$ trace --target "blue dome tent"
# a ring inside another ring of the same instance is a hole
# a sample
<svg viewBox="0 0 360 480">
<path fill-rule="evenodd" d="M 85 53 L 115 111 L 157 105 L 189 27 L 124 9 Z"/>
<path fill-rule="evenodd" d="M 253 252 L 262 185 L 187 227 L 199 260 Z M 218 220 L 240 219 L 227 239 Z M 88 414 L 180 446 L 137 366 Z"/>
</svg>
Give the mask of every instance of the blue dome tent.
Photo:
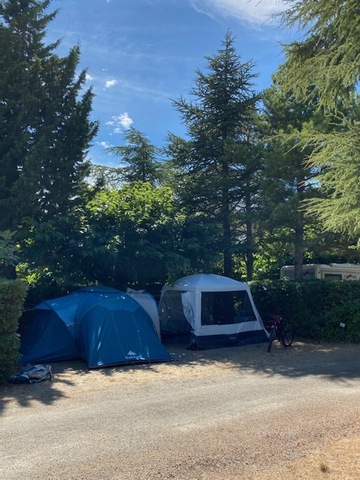
<svg viewBox="0 0 360 480">
<path fill-rule="evenodd" d="M 81 358 L 85 360 L 90 368 L 135 363 L 171 361 L 172 357 L 161 343 L 152 320 L 143 307 L 133 298 L 126 294 L 115 289 L 103 287 L 87 287 L 79 290 L 67 296 L 43 302 L 34 309 L 30 318 L 23 320 L 20 331 L 22 363 L 31 363 L 70 360 L 77 358 Z"/>
<path fill-rule="evenodd" d="M 75 325 L 74 321 L 77 304 L 74 294 L 56 299 L 45 301 L 38 305 L 34 310 L 27 312 L 20 321 L 19 327 L 21 344 L 20 349 L 22 363 L 41 363 L 46 362 L 71 360 L 80 358 L 80 353 L 76 339 Z"/>
</svg>

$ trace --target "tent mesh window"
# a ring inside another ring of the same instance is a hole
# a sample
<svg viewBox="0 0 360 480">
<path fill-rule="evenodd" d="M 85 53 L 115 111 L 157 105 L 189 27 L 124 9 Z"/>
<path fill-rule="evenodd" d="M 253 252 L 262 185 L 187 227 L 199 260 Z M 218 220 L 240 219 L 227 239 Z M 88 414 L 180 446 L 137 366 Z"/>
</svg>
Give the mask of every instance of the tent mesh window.
<svg viewBox="0 0 360 480">
<path fill-rule="evenodd" d="M 252 321 L 256 320 L 248 295 L 246 291 L 236 291 L 232 292 L 203 292 L 201 299 L 201 325 L 220 325 L 233 324 Z"/>
<path fill-rule="evenodd" d="M 185 332 L 189 330 L 189 325 L 184 314 L 181 296 L 182 292 L 178 291 L 167 291 L 160 303 L 160 318 L 162 334 L 166 334 L 168 332 Z"/>
</svg>

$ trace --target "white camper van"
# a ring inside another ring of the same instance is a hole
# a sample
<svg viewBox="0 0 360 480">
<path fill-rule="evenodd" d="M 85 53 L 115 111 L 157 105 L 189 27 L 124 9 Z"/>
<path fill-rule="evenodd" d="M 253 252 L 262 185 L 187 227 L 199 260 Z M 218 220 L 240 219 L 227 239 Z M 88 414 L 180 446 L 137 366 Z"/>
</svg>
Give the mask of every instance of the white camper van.
<svg viewBox="0 0 360 480">
<path fill-rule="evenodd" d="M 338 280 L 360 280 L 360 265 L 345 263 L 332 263 L 330 264 L 313 264 L 303 265 L 303 279 L 315 279 Z M 283 266 L 280 270 L 280 279 L 294 279 L 294 265 L 289 266 Z"/>
</svg>

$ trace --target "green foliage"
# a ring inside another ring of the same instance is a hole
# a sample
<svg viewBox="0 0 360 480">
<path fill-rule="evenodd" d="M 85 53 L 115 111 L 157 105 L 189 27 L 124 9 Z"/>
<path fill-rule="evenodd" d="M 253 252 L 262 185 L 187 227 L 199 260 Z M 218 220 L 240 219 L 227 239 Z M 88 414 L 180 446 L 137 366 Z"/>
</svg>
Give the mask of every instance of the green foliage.
<svg viewBox="0 0 360 480">
<path fill-rule="evenodd" d="M 255 302 L 261 315 L 265 317 L 268 313 L 276 313 L 280 314 L 295 327 L 298 337 L 316 340 L 345 341 L 360 343 L 360 282 L 356 281 L 341 282 L 316 280 L 312 281 L 278 281 L 251 282 L 251 289 Z M 346 327 L 340 327 L 341 322 Z"/>
<path fill-rule="evenodd" d="M 138 181 L 148 182 L 152 185 L 157 185 L 161 183 L 162 175 L 162 165 L 158 158 L 160 154 L 160 150 L 150 143 L 148 139 L 140 132 L 134 128 L 130 128 L 125 135 L 125 141 L 128 143 L 124 146 L 115 146 L 108 149 L 108 153 L 113 153 L 121 158 L 122 168 L 116 170 L 125 182 L 131 183 Z"/>
<path fill-rule="evenodd" d="M 319 199 L 311 199 L 306 202 L 307 211 L 318 218 L 326 230 L 343 233 L 360 238 L 360 185 L 358 180 L 360 176 L 360 115 L 358 121 L 343 118 L 341 134 L 335 132 L 324 135 L 314 132 L 308 134 L 304 140 L 308 144 L 314 145 L 314 152 L 308 162 L 311 169 L 315 165 L 322 165 L 322 172 L 314 179 L 321 184 L 323 197 Z"/>
<path fill-rule="evenodd" d="M 116 167 L 110 167 L 102 165 L 95 164 L 91 164 L 89 170 L 88 178 L 90 184 L 95 185 L 96 189 L 101 189 L 105 188 L 112 189 L 116 189 L 121 187 L 123 183 L 123 179 L 121 173 L 121 169 Z"/>
<path fill-rule="evenodd" d="M 359 134 L 355 131 L 358 106 L 356 101 L 351 109 L 344 110 L 342 116 L 330 117 L 304 101 L 297 100 L 293 94 L 285 93 L 275 82 L 264 94 L 264 109 L 259 121 L 259 130 L 264 138 L 264 154 L 265 166 L 261 177 L 262 207 L 260 214 L 260 238 L 258 250 L 257 263 L 268 258 L 270 269 L 262 268 L 265 273 L 271 273 L 272 268 L 278 268 L 283 263 L 297 263 L 301 265 L 307 261 L 327 263 L 333 260 L 332 255 L 341 256 L 347 261 L 357 252 L 353 248 L 350 252 L 349 247 L 356 245 L 358 236 L 359 185 L 357 179 L 359 175 L 359 163 L 356 153 Z M 344 156 L 338 154 L 339 150 L 344 152 Z"/>
<path fill-rule="evenodd" d="M 77 271 L 82 272 L 87 281 L 115 285 L 145 285 L 151 283 L 164 283 L 171 278 L 175 278 L 196 268 L 207 268 L 212 254 L 210 230 L 200 217 L 190 220 L 177 208 L 173 191 L 170 187 L 154 187 L 148 182 L 137 181 L 131 184 L 125 184 L 118 190 L 105 189 L 96 191 L 89 200 L 83 214 L 83 224 L 82 233 L 79 239 L 81 247 L 73 261 Z"/>
<path fill-rule="evenodd" d="M 360 26 L 359 22 L 360 8 L 358 0 L 283 0 L 283 4 L 289 4 L 289 8 L 285 12 L 282 17 L 284 25 L 293 26 L 300 26 L 305 32 L 304 40 L 292 43 L 286 47 L 286 61 L 280 70 L 283 84 L 286 90 L 294 90 L 302 98 L 317 98 L 320 105 L 336 110 L 339 99 L 351 102 L 354 89 L 360 78 L 360 64 L 359 60 L 360 44 Z M 309 86 L 315 86 L 315 89 L 309 90 Z"/>
<path fill-rule="evenodd" d="M 259 123 L 259 130 L 264 140 L 264 169 L 261 179 L 262 202 L 263 206 L 260 217 L 263 230 L 273 232 L 269 240 L 278 243 L 280 238 L 284 240 L 285 236 L 292 245 L 291 257 L 294 258 L 296 275 L 300 276 L 300 269 L 304 261 L 304 256 L 307 246 L 307 229 L 312 226 L 312 217 L 304 213 L 302 206 L 304 199 L 318 197 L 316 184 L 312 181 L 316 170 L 305 163 L 310 152 L 310 148 L 303 148 L 299 140 L 304 129 L 309 122 L 319 122 L 323 118 L 316 113 L 314 104 L 307 104 L 303 101 L 299 101 L 290 93 L 281 89 L 275 80 L 273 84 L 263 95 L 264 107 Z"/>
<path fill-rule="evenodd" d="M 265 317 L 270 314 L 278 314 L 283 316 L 283 318 L 297 328 L 305 322 L 307 325 L 309 318 L 309 313 L 308 313 L 301 295 L 301 288 L 299 282 L 286 282 L 278 280 L 274 281 L 251 282 L 250 286 L 255 303 L 262 317 Z"/>
<path fill-rule="evenodd" d="M 45 222 L 38 222 L 30 221 L 28 227 L 28 234 L 22 245 L 23 251 L 22 260 L 17 268 L 18 274 L 28 282 L 33 284 L 38 282 L 42 284 L 46 282 L 63 284 L 61 283 L 84 281 L 84 277 L 81 271 L 78 267 L 77 259 L 81 251 L 83 244 L 84 230 L 86 226 L 82 210 L 78 208 L 68 215 L 56 217 Z"/>
<path fill-rule="evenodd" d="M 324 315 L 324 325 L 322 333 L 322 337 L 327 340 L 333 341 L 337 341 L 340 339 L 345 339 L 350 342 L 360 343 L 360 300 L 353 300 L 335 307 L 331 311 Z"/>
<path fill-rule="evenodd" d="M 14 240 L 15 233 L 8 230 L 0 231 L 0 278 L 3 277 L 10 279 L 16 278 L 16 272 L 15 267 L 19 261 L 18 252 L 18 245 L 15 245 Z"/>
<path fill-rule="evenodd" d="M 19 255 L 22 261 L 38 261 L 42 267 L 42 259 L 46 257 L 53 270 L 57 269 L 56 254 L 63 246 L 63 227 L 68 215 L 78 207 L 88 167 L 86 156 L 87 150 L 97 131 L 98 124 L 89 120 L 93 95 L 90 89 L 85 91 L 86 71 L 78 71 L 80 51 L 78 46 L 72 48 L 67 56 L 62 58 L 55 54 L 59 41 L 45 46 L 44 40 L 48 24 L 54 19 L 56 12 L 45 14 L 51 1 L 10 0 L 1 2 L 0 7 L 0 159 L 0 229 L 14 231 L 20 247 Z"/>
<path fill-rule="evenodd" d="M 325 229 L 343 232 L 351 236 L 356 235 L 359 239 L 360 225 L 360 188 L 358 183 L 360 150 L 359 134 L 360 128 L 359 100 L 356 98 L 360 76 L 360 25 L 359 20 L 360 8 L 358 0 L 298 0 L 294 2 L 290 0 L 282 0 L 290 6 L 283 16 L 283 22 L 288 25 L 298 24 L 306 29 L 304 39 L 299 42 L 294 42 L 285 47 L 286 61 L 280 68 L 277 77 L 285 92 L 290 91 L 300 100 L 315 102 L 320 110 L 328 117 L 329 130 L 320 130 L 312 125 L 303 134 L 299 144 L 304 149 L 311 148 L 312 152 L 308 162 L 309 168 L 316 169 L 319 174 L 314 181 L 321 186 L 322 197 L 320 201 L 310 200 L 306 203 L 307 211 L 317 217 Z"/>
<path fill-rule="evenodd" d="M 18 320 L 22 312 L 27 287 L 24 282 L 17 280 L 8 280 L 0 279 L 0 383 L 5 383 L 16 370 L 17 362 L 19 358 L 19 337 L 17 332 L 18 328 Z"/>
<path fill-rule="evenodd" d="M 8 265 L 15 266 L 18 262 L 18 257 L 16 253 L 17 249 L 16 245 L 14 243 L 14 232 L 11 232 L 8 230 L 4 231 L 0 231 L 0 266 L 10 266 Z"/>
</svg>

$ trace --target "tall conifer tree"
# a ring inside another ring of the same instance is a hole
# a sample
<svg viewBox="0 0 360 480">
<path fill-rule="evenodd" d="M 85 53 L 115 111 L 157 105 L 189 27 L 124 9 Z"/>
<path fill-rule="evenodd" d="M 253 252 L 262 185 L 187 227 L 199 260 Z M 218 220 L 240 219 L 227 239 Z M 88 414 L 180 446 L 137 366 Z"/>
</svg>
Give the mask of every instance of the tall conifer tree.
<svg viewBox="0 0 360 480">
<path fill-rule="evenodd" d="M 208 57 L 208 74 L 197 71 L 195 86 L 191 91 L 194 101 L 189 103 L 183 97 L 173 103 L 179 112 L 187 128 L 189 140 L 186 141 L 171 135 L 169 150 L 179 171 L 179 193 L 190 214 L 204 214 L 213 222 L 220 226 L 222 233 L 223 273 L 228 276 L 233 276 L 234 259 L 233 255 L 236 243 L 241 238 L 248 236 L 249 244 L 251 240 L 251 222 L 249 222 L 248 209 L 252 202 L 249 196 L 253 190 L 253 183 L 258 166 L 258 159 L 253 141 L 253 129 L 256 113 L 256 104 L 259 98 L 254 89 L 253 82 L 256 76 L 253 72 L 254 64 L 250 62 L 242 63 L 235 50 L 233 36 L 229 31 L 225 37 L 222 47 L 214 57 Z M 241 226 L 237 225 L 240 210 L 246 213 Z"/>
<path fill-rule="evenodd" d="M 74 47 L 67 57 L 61 58 L 54 53 L 58 43 L 44 45 L 47 24 L 55 17 L 56 12 L 47 15 L 43 12 L 49 7 L 50 0 L 39 1 L 27 0 L 10 0 L 0 3 L 0 64 L 2 74 L 0 78 L 0 139 L 1 185 L 0 195 L 1 209 L 4 213 L 1 219 L 1 228 L 17 228 L 25 216 L 30 216 L 39 221 L 67 211 L 86 172 L 87 164 L 85 158 L 86 152 L 92 139 L 96 133 L 97 124 L 89 120 L 92 98 L 91 90 L 87 90 L 80 99 L 85 80 L 86 71 L 76 74 L 80 52 L 78 47 Z"/>
<path fill-rule="evenodd" d="M 69 214 L 77 198 L 87 169 L 86 152 L 97 131 L 97 123 L 89 120 L 93 96 L 91 89 L 83 90 L 86 79 L 85 69 L 78 75 L 76 71 L 79 63 L 80 50 L 76 45 L 66 57 L 61 58 L 55 52 L 59 42 L 45 44 L 46 29 L 58 12 L 45 13 L 52 0 L 8 0 L 0 2 L 0 209 L 2 213 L 0 220 L 0 230 L 16 230 L 20 238 L 25 236 L 20 233 L 34 231 L 40 224 L 44 227 L 49 221 L 54 229 L 60 228 L 53 223 Z"/>
</svg>

